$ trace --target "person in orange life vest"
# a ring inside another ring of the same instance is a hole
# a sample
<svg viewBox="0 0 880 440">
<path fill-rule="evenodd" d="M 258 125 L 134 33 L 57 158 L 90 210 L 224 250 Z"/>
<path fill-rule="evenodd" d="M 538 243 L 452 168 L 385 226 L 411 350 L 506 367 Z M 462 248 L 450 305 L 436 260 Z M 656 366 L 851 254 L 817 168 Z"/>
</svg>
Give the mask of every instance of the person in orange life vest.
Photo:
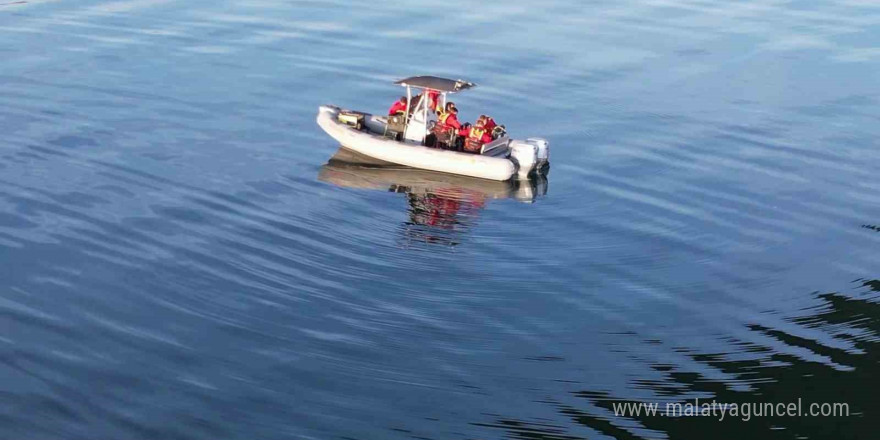
<svg viewBox="0 0 880 440">
<path fill-rule="evenodd" d="M 458 110 L 453 102 L 448 102 L 445 107 L 445 111 L 440 112 L 438 116 L 438 120 L 437 124 L 443 129 L 452 128 L 459 131 L 462 127 L 461 123 L 458 121 L 457 116 Z"/>
<path fill-rule="evenodd" d="M 390 116 L 398 114 L 405 114 L 407 110 L 406 96 L 403 96 L 391 106 L 388 112 L 389 117 Z"/>
<path fill-rule="evenodd" d="M 472 125 L 469 123 L 465 123 L 459 131 L 459 135 L 465 137 L 469 135 Z M 475 125 L 484 125 L 486 120 L 486 115 L 480 115 L 474 124 Z"/>
<path fill-rule="evenodd" d="M 460 132 L 461 136 L 466 136 L 464 147 L 464 151 L 478 154 L 483 144 L 490 142 L 493 140 L 491 136 L 485 128 L 486 119 L 478 119 L 475 126 L 471 126 Z"/>
<path fill-rule="evenodd" d="M 470 132 L 473 127 L 470 123 L 465 123 L 462 127 L 458 132 L 459 136 L 465 137 L 465 138 L 469 136 Z M 474 126 L 482 126 L 485 130 L 486 115 L 481 115 L 474 124 Z"/>
</svg>

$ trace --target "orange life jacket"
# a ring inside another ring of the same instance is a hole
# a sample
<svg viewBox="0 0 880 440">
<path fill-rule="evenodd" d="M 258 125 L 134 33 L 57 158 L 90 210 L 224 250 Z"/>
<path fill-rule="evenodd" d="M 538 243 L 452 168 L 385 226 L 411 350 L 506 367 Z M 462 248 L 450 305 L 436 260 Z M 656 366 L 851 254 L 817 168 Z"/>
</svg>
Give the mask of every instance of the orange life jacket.
<svg viewBox="0 0 880 440">
<path fill-rule="evenodd" d="M 481 141 L 482 136 L 486 133 L 486 130 L 482 128 L 472 127 L 469 134 L 469 138 L 474 139 L 478 140 L 476 141 Z"/>
<path fill-rule="evenodd" d="M 452 113 L 450 112 L 441 112 L 438 116 L 438 121 L 433 127 L 432 131 L 437 137 L 438 142 L 446 143 L 449 142 L 452 137 L 452 133 L 450 132 L 454 127 L 449 127 L 446 123 L 447 120 Z"/>
<path fill-rule="evenodd" d="M 470 131 L 466 140 L 465 141 L 464 150 L 468 152 L 475 153 L 479 153 L 483 144 L 482 139 L 483 135 L 486 133 L 486 129 L 475 127 L 471 127 Z"/>
</svg>

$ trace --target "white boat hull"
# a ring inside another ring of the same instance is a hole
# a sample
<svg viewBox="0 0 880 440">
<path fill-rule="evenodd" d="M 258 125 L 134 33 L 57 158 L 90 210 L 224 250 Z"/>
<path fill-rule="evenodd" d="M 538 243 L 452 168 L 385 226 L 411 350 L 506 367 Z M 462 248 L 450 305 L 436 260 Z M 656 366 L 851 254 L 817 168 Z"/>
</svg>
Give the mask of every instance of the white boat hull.
<svg viewBox="0 0 880 440">
<path fill-rule="evenodd" d="M 318 113 L 317 122 L 320 127 L 343 146 L 364 155 L 387 162 L 422 169 L 500 181 L 505 181 L 517 175 L 518 169 L 520 178 L 525 178 L 535 167 L 534 159 L 521 171 L 517 162 L 507 157 L 496 157 L 451 151 L 425 147 L 413 142 L 401 142 L 364 130 L 359 130 L 338 120 L 339 108 L 332 106 L 321 106 Z"/>
</svg>

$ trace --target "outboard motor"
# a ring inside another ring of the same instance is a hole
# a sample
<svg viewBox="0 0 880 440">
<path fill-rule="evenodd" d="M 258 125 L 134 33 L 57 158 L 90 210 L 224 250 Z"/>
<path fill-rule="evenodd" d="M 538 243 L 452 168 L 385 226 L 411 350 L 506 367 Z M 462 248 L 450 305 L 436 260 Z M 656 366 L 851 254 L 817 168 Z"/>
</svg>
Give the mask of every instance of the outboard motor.
<svg viewBox="0 0 880 440">
<path fill-rule="evenodd" d="M 533 144 L 518 140 L 514 140 L 509 143 L 510 155 L 510 159 L 514 161 L 518 166 L 518 179 L 527 179 L 529 174 L 534 170 L 537 163 L 537 147 Z"/>
<path fill-rule="evenodd" d="M 518 179 L 526 179 L 533 172 L 540 171 L 549 161 L 549 144 L 546 140 L 539 138 L 530 138 L 525 141 L 515 140 L 511 141 L 510 146 L 510 158 L 518 164 Z"/>
<path fill-rule="evenodd" d="M 549 142 L 542 138 L 528 138 L 526 141 L 535 145 L 537 149 L 537 159 L 536 170 L 539 171 L 546 165 L 549 163 Z"/>
</svg>

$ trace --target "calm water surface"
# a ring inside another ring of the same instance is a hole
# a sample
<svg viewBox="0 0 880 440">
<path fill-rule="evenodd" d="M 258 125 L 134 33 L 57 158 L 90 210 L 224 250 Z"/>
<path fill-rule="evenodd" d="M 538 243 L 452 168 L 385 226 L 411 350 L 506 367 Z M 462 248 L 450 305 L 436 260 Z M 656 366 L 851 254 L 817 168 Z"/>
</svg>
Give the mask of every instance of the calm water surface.
<svg viewBox="0 0 880 440">
<path fill-rule="evenodd" d="M 29 1 L 0 8 L 0 439 L 408 439 L 683 439 L 851 439 L 877 436 L 880 359 L 880 142 L 880 7 L 873 1 L 699 1 L 497 2 L 473 10 L 469 2 L 156 1 Z M 542 136 L 550 140 L 552 169 L 546 182 L 497 185 L 403 170 L 353 167 L 331 159 L 339 147 L 314 124 L 318 105 L 328 103 L 381 112 L 402 92 L 390 82 L 415 73 L 462 77 L 480 86 L 455 98 L 467 121 L 488 111 L 517 137 Z M 614 402 L 688 402 L 696 398 L 724 402 L 847 402 L 849 418 L 778 417 L 716 422 L 712 417 L 615 416 Z"/>
</svg>

